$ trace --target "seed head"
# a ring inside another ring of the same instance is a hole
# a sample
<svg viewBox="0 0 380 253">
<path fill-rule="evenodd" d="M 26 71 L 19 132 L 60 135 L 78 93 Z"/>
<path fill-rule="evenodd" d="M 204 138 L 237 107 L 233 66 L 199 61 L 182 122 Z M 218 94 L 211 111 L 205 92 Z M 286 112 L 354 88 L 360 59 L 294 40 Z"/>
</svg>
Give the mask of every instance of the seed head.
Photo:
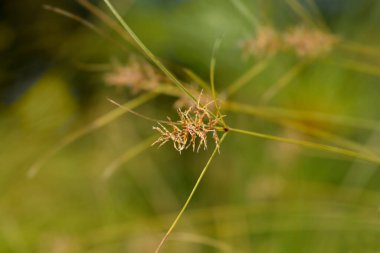
<svg viewBox="0 0 380 253">
<path fill-rule="evenodd" d="M 337 37 L 327 33 L 320 30 L 307 28 L 304 26 L 298 26 L 289 30 L 283 37 L 285 48 L 293 50 L 299 57 L 307 57 L 314 58 L 319 57 L 325 55 L 330 52 L 338 41 Z"/>
<path fill-rule="evenodd" d="M 158 122 L 158 126 L 152 127 L 162 135 L 151 145 L 159 144 L 159 147 L 172 140 L 175 149 L 181 153 L 184 150 L 192 147 L 193 151 L 197 150 L 197 153 L 202 147 L 205 151 L 207 148 L 209 134 L 219 149 L 219 138 L 217 132 L 217 127 L 220 121 L 220 117 L 215 118 L 208 110 L 207 105 L 201 107 L 199 103 L 184 110 L 178 108 L 177 112 L 179 119 L 175 122 L 168 118 L 168 121 L 162 122 Z"/>
<path fill-rule="evenodd" d="M 117 66 L 110 72 L 105 75 L 104 79 L 107 84 L 111 86 L 123 87 L 127 87 L 131 88 L 132 92 L 136 93 L 142 90 L 151 90 L 158 86 L 160 82 L 164 81 L 164 77 L 155 70 L 149 63 L 142 60 L 139 60 L 135 57 L 131 57 L 127 65 L 121 66 Z"/>
<path fill-rule="evenodd" d="M 280 36 L 276 30 L 269 26 L 259 28 L 255 37 L 247 40 L 242 43 L 242 49 L 245 56 L 267 57 L 275 55 L 277 52 L 281 50 L 281 40 Z"/>
</svg>

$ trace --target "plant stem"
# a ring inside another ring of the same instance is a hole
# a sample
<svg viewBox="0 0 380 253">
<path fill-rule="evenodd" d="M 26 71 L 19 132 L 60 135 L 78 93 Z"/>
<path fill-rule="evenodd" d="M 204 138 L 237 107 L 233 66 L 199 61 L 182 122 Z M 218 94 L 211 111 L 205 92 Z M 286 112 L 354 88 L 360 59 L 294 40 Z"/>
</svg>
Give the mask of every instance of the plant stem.
<svg viewBox="0 0 380 253">
<path fill-rule="evenodd" d="M 155 139 L 158 137 L 154 135 L 146 139 L 135 145 L 131 148 L 127 150 L 120 156 L 113 160 L 111 164 L 110 164 L 104 169 L 102 177 L 107 180 L 110 176 L 112 176 L 115 171 L 122 165 L 131 159 L 135 157 L 147 149 L 151 146 Z"/>
<path fill-rule="evenodd" d="M 213 159 L 218 152 L 218 146 L 216 146 L 213 151 L 213 152 L 202 171 L 197 180 L 194 186 L 185 203 L 168 230 L 165 235 L 160 242 L 158 246 L 155 251 L 155 253 L 158 253 L 161 248 L 178 223 L 183 214 L 187 208 L 192 198 L 209 167 Z M 219 145 L 221 145 L 227 134 L 228 133 L 224 133 L 220 140 Z"/>
<path fill-rule="evenodd" d="M 233 128 L 229 128 L 229 131 L 256 137 L 263 139 L 271 140 L 285 143 L 298 145 L 301 146 L 312 149 L 325 151 L 342 155 L 350 157 L 357 158 L 375 163 L 380 164 L 380 158 L 360 153 L 350 150 L 337 147 L 311 142 L 299 140 L 287 138 L 271 135 L 250 131 L 239 129 Z"/>
<path fill-rule="evenodd" d="M 257 29 L 261 26 L 260 25 L 258 18 L 257 20 L 253 13 L 251 13 L 245 4 L 240 0 L 230 0 L 231 2 L 234 6 L 247 20 L 248 21 Z"/>
<path fill-rule="evenodd" d="M 247 84 L 256 76 L 266 69 L 265 68 L 268 64 L 269 60 L 268 59 L 254 65 L 245 73 L 239 78 L 227 87 L 225 93 L 227 96 L 231 96 Z"/>
<path fill-rule="evenodd" d="M 60 151 L 65 147 L 86 134 L 105 125 L 119 117 L 129 110 L 130 110 L 156 97 L 159 93 L 150 92 L 140 96 L 124 104 L 123 106 L 113 110 L 105 114 L 98 118 L 93 122 L 91 124 L 81 128 L 78 130 L 71 133 L 65 137 L 54 146 L 49 149 L 45 154 L 32 164 L 30 168 L 27 173 L 28 177 L 30 178 L 34 177 L 43 165 L 52 157 Z"/>
<path fill-rule="evenodd" d="M 197 102 L 197 100 L 182 84 L 157 58 L 143 43 L 133 31 L 127 24 L 120 15 L 109 1 L 110 0 L 103 0 L 117 20 L 118 20 L 123 27 L 136 43 L 140 48 L 153 63 L 166 74 L 169 79 L 173 81 L 175 85 L 179 88 L 186 94 L 195 102 Z"/>
<path fill-rule="evenodd" d="M 248 114 L 266 118 L 270 118 L 289 119 L 297 121 L 304 121 L 319 122 L 354 128 L 360 129 L 380 131 L 379 123 L 375 120 L 364 119 L 351 117 L 347 116 L 328 114 L 319 112 L 311 111 L 300 111 L 277 107 L 260 106 L 247 104 L 244 104 L 231 101 L 223 101 L 222 109 L 229 111 Z"/>
<path fill-rule="evenodd" d="M 261 104 L 266 103 L 270 100 L 282 90 L 287 85 L 302 71 L 306 64 L 306 62 L 305 61 L 301 61 L 295 65 L 289 70 L 275 83 L 264 93 L 261 99 Z"/>
</svg>

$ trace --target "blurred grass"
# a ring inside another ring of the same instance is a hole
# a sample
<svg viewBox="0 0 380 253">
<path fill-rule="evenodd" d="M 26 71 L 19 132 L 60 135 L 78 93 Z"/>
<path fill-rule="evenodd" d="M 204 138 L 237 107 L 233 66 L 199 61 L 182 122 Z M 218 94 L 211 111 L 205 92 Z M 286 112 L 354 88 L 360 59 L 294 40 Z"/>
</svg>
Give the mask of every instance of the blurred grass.
<svg viewBox="0 0 380 253">
<path fill-rule="evenodd" d="M 100 116 L 116 108 L 105 99 L 111 97 L 118 101 L 131 101 L 135 96 L 126 91 L 104 86 L 102 72 L 88 71 L 77 67 L 86 64 L 108 64 L 113 58 L 125 63 L 127 56 L 122 51 L 71 21 L 44 11 L 33 0 L 21 7 L 14 3 L 2 6 L 3 16 L 0 27 L 0 51 L 13 56 L 1 59 L 2 98 L 10 98 L 17 89 L 17 98 L 0 106 L 0 252 L 152 252 L 189 193 L 201 169 L 211 152 L 178 154 L 169 144 L 159 149 L 154 147 L 131 159 L 106 180 L 102 176 L 104 169 L 119 157 L 152 135 L 151 124 L 129 113 L 70 144 L 46 162 L 34 179 L 28 179 L 26 175 L 30 166 L 69 134 L 88 125 Z M 162 252 L 310 252 L 376 252 L 380 251 L 379 186 L 380 175 L 376 165 L 327 153 L 230 134 L 211 167 L 178 227 Z M 360 44 L 359 50 L 337 49 L 328 57 L 309 64 L 268 102 L 269 112 L 287 109 L 309 118 L 299 120 L 303 127 L 330 132 L 335 136 L 354 141 L 378 154 L 379 84 L 380 52 L 377 45 L 380 40 L 378 32 L 380 5 L 375 1 L 336 1 L 316 1 L 328 26 L 348 43 Z M 254 65 L 255 60 L 242 60 L 239 43 L 253 33 L 255 28 L 230 1 L 193 1 L 173 1 L 152 5 L 147 1 L 132 4 L 122 1 L 113 1 L 144 43 L 178 74 L 184 66 L 207 81 L 213 44 L 221 34 L 226 34 L 216 57 L 216 90 L 220 92 Z M 285 53 L 274 57 L 261 73 L 232 96 L 231 100 L 256 106 L 263 94 L 298 62 L 293 56 Z M 243 1 L 249 12 L 263 22 L 267 22 L 283 29 L 302 20 L 285 1 Z M 228 112 L 227 120 L 236 126 L 281 136 L 321 142 L 321 138 L 262 118 Z M 160 96 L 134 110 L 162 119 L 176 113 L 172 107 L 173 98 Z M 365 127 L 364 121 L 355 121 L 360 128 L 314 120 L 316 113 L 370 120 L 372 127 Z M 96 19 L 71 2 L 50 2 L 87 16 L 90 21 L 102 26 Z M 39 57 L 46 59 L 46 71 L 20 71 Z M 34 23 L 26 25 L 34 13 L 45 13 Z M 18 82 L 30 83 L 28 88 L 18 91 Z M 199 242 L 212 242 L 210 246 Z M 18 19 L 23 25 L 15 24 Z"/>
</svg>

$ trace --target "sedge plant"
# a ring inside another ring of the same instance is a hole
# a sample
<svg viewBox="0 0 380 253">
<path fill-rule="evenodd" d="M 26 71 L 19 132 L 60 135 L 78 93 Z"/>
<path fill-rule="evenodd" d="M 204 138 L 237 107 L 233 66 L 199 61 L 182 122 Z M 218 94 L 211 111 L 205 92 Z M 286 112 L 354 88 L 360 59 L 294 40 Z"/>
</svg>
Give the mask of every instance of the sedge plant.
<svg viewBox="0 0 380 253">
<path fill-rule="evenodd" d="M 317 56 L 327 53 L 335 47 L 341 47 L 347 50 L 358 51 L 364 54 L 368 54 L 368 50 L 360 49 L 354 47 L 344 46 L 346 42 L 331 35 L 321 19 L 314 23 L 296 0 L 286 1 L 304 21 L 306 25 L 314 26 L 313 30 L 307 30 L 305 26 L 295 27 L 281 35 L 272 28 L 264 27 L 246 11 L 246 7 L 238 0 L 231 1 L 257 29 L 257 37 L 244 43 L 242 47 L 245 54 L 260 54 L 261 60 L 223 90 L 219 92 L 215 80 L 216 56 L 221 40 L 216 41 L 210 63 L 210 78 L 209 82 L 203 80 L 188 68 L 183 71 L 200 87 L 193 89 L 189 83 L 184 82 L 168 69 L 156 55 L 145 45 L 124 20 L 109 0 L 103 0 L 118 23 L 85 0 L 78 1 L 107 24 L 139 52 L 146 57 L 146 61 L 131 61 L 127 68 L 117 70 L 115 75 L 107 75 L 108 82 L 119 85 L 125 82 L 132 84 L 130 88 L 142 93 L 134 99 L 106 114 L 97 119 L 94 123 L 69 135 L 33 164 L 28 174 L 34 177 L 44 163 L 63 148 L 80 137 L 109 123 L 125 113 L 130 112 L 155 123 L 152 127 L 157 135 L 148 138 L 126 152 L 112 162 L 104 171 L 103 178 L 109 178 L 120 166 L 131 158 L 141 153 L 153 145 L 160 146 L 170 143 L 180 153 L 188 149 L 198 153 L 213 146 L 212 152 L 201 172 L 185 202 L 156 248 L 155 253 L 159 252 L 180 221 L 192 200 L 197 190 L 213 161 L 219 154 L 223 156 L 223 144 L 226 137 L 232 134 L 247 136 L 278 142 L 296 145 L 310 149 L 318 150 L 352 158 L 368 161 L 380 165 L 380 157 L 373 151 L 355 142 L 325 131 L 312 128 L 300 123 L 302 116 L 289 110 L 278 108 L 269 107 L 265 105 L 296 78 L 306 65 L 310 64 Z M 275 54 L 284 50 L 294 51 L 302 59 L 280 78 L 262 95 L 259 106 L 247 105 L 233 100 L 234 94 L 247 85 L 267 68 Z M 334 145 L 328 145 L 323 143 L 289 138 L 238 128 L 229 122 L 227 112 L 239 113 L 268 120 L 281 125 L 290 126 L 301 132 L 313 135 L 320 140 L 330 140 Z M 139 106 L 151 100 L 162 94 L 178 98 L 181 102 L 182 108 L 177 108 L 177 119 L 156 120 L 142 115 L 133 110 Z M 328 115 L 318 115 L 310 120 L 333 122 L 347 126 L 377 128 L 373 121 L 363 125 L 361 119 L 342 119 L 336 116 Z M 109 36 L 89 22 L 85 22 L 76 16 L 54 7 L 45 7 L 50 10 L 78 21 L 101 36 Z M 378 69 L 374 69 L 370 66 L 359 67 L 355 67 L 370 72 L 378 75 Z M 325 45 L 322 49 L 311 42 L 315 40 Z M 285 43 L 285 47 L 279 47 L 278 39 Z M 126 82 L 123 78 L 126 76 L 130 77 Z M 304 118 L 311 117 L 307 113 Z M 299 45 L 306 45 L 303 49 Z"/>
</svg>

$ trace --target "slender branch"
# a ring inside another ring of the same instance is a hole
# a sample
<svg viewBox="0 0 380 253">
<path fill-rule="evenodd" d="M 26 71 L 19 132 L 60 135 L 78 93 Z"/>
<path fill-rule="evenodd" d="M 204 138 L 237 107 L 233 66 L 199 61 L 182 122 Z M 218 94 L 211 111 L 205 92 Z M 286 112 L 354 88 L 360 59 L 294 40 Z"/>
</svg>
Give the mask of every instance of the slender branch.
<svg viewBox="0 0 380 253">
<path fill-rule="evenodd" d="M 255 77 L 265 70 L 268 64 L 269 60 L 265 60 L 263 61 L 258 63 L 253 66 L 245 73 L 239 78 L 227 87 L 225 93 L 227 96 L 231 96 L 247 84 Z"/>
<path fill-rule="evenodd" d="M 376 76 L 380 76 L 380 65 L 371 64 L 352 60 L 347 60 L 341 63 L 332 63 L 335 65 L 352 70 Z"/>
<path fill-rule="evenodd" d="M 282 90 L 287 85 L 302 71 L 304 67 L 306 62 L 302 61 L 295 65 L 288 71 L 275 83 L 264 93 L 261 99 L 261 103 L 266 103 L 270 100 Z"/>
<path fill-rule="evenodd" d="M 223 117 L 219 117 L 221 116 L 220 109 L 220 105 L 218 99 L 218 98 L 215 87 L 215 78 L 216 58 L 216 53 L 218 50 L 220 46 L 222 41 L 222 37 L 217 40 L 216 41 L 214 45 L 213 50 L 212 56 L 210 64 L 210 82 L 212 95 L 214 103 L 216 110 L 217 117 L 220 118 L 221 123 L 225 126 L 226 126 L 226 123 L 224 121 Z"/>
<path fill-rule="evenodd" d="M 310 121 L 310 119 L 297 118 L 287 117 L 281 114 L 271 112 L 267 112 L 268 109 L 264 108 L 260 109 L 253 106 L 246 105 L 240 104 L 230 104 L 227 103 L 224 107 L 224 109 L 239 112 L 250 115 L 255 116 L 274 122 L 283 126 L 290 127 L 300 132 L 322 139 L 339 146 L 343 147 L 347 147 L 351 149 L 377 157 L 377 155 L 371 150 L 359 143 L 350 140 L 330 132 L 304 124 L 304 120 Z"/>
<path fill-rule="evenodd" d="M 103 0 L 117 20 L 118 20 L 123 27 L 132 38 L 151 61 L 168 76 L 169 79 L 173 81 L 175 85 L 179 88 L 186 94 L 195 102 L 197 102 L 197 100 L 183 85 L 158 59 L 144 44 L 127 24 L 113 6 L 109 1 L 110 0 Z"/>
<path fill-rule="evenodd" d="M 328 31 L 330 30 L 326 23 L 326 22 L 315 0 L 306 0 L 309 5 L 313 10 L 317 17 L 317 22 L 320 27 L 325 30 Z"/>
<path fill-rule="evenodd" d="M 126 41 L 134 46 L 136 46 L 135 42 L 132 39 L 124 30 L 121 26 L 105 13 L 95 5 L 94 5 L 87 0 L 77 0 L 77 2 L 95 16 L 99 18 L 102 21 L 111 29 L 124 39 Z"/>
<path fill-rule="evenodd" d="M 375 163 L 380 164 L 380 158 L 365 154 L 360 153 L 350 150 L 342 148 L 311 142 L 287 138 L 271 135 L 250 131 L 239 129 L 233 128 L 229 128 L 229 131 L 256 137 L 263 139 L 271 140 L 285 143 L 298 145 L 304 147 L 312 149 L 325 151 L 342 155 L 350 157 L 357 158 Z"/>
<path fill-rule="evenodd" d="M 117 169 L 122 165 L 131 159 L 135 157 L 150 147 L 154 141 L 157 137 L 156 136 L 152 136 L 135 145 L 134 146 L 112 161 L 112 163 L 110 164 L 104 169 L 102 177 L 105 179 L 107 179 L 114 174 Z"/>
<path fill-rule="evenodd" d="M 40 169 L 49 159 L 55 155 L 65 147 L 86 134 L 95 130 L 105 125 L 119 117 L 129 110 L 138 106 L 152 99 L 159 94 L 150 92 L 140 96 L 128 102 L 122 107 L 113 110 L 103 115 L 90 124 L 78 130 L 71 133 L 65 137 L 57 144 L 49 149 L 44 155 L 34 162 L 28 171 L 27 174 L 30 178 L 34 177 Z"/>
<path fill-rule="evenodd" d="M 378 59 L 380 59 L 380 49 L 379 47 L 375 47 L 367 46 L 367 45 L 351 41 L 344 40 L 343 43 L 338 43 L 337 45 L 342 49 L 352 53 L 359 53 L 363 55 L 371 57 L 375 57 Z"/>
<path fill-rule="evenodd" d="M 199 76 L 191 70 L 186 68 L 184 70 L 185 73 L 188 77 L 202 88 L 211 93 L 211 89 L 208 83 L 205 81 Z"/>
<path fill-rule="evenodd" d="M 258 28 L 260 25 L 259 21 L 249 10 L 244 4 L 241 0 L 230 0 L 231 2 L 234 6 L 249 22 L 256 28 Z"/>
<path fill-rule="evenodd" d="M 347 116 L 339 115 L 328 114 L 319 112 L 311 111 L 301 111 L 288 109 L 284 108 L 263 106 L 258 106 L 246 104 L 238 103 L 230 101 L 224 101 L 222 108 L 225 110 L 242 113 L 268 118 L 272 118 L 289 119 L 300 121 L 306 121 L 319 122 L 337 125 L 359 129 L 380 131 L 380 126 L 378 121 L 351 117 Z"/>
<path fill-rule="evenodd" d="M 213 152 L 202 171 L 197 180 L 194 186 L 185 203 L 168 230 L 165 235 L 160 242 L 158 246 L 155 251 L 155 253 L 158 253 L 163 245 L 178 223 L 183 214 L 187 208 L 192 198 L 209 167 L 216 154 L 217 154 L 219 149 L 217 145 L 213 151 Z M 220 146 L 227 135 L 227 131 L 226 133 L 224 133 L 220 140 L 219 145 Z"/>
<path fill-rule="evenodd" d="M 309 24 L 310 25 L 314 26 L 318 26 L 312 18 L 306 9 L 296 0 L 286 0 L 287 4 L 292 8 L 294 12 L 304 20 L 304 22 Z"/>
<path fill-rule="evenodd" d="M 53 6 L 47 5 L 43 5 L 43 8 L 46 10 L 57 14 L 73 20 L 81 24 L 85 27 L 91 30 L 97 34 L 101 37 L 107 40 L 115 45 L 122 50 L 126 52 L 130 51 L 123 45 L 114 39 L 108 34 L 104 31 L 92 23 L 70 12 L 60 8 Z"/>
</svg>

